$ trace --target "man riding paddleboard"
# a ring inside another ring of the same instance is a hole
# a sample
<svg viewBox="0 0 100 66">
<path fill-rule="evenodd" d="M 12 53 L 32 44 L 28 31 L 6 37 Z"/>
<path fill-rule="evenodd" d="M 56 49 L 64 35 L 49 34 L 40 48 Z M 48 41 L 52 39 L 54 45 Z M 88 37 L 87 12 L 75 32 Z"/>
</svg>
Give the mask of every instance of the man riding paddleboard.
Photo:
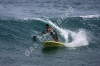
<svg viewBox="0 0 100 66">
<path fill-rule="evenodd" d="M 56 32 L 52 29 L 54 28 L 51 28 L 47 23 L 46 25 L 46 31 L 45 31 L 41 33 L 45 34 L 49 32 L 51 33 L 51 35 L 56 42 L 58 42 L 58 38 Z"/>
</svg>

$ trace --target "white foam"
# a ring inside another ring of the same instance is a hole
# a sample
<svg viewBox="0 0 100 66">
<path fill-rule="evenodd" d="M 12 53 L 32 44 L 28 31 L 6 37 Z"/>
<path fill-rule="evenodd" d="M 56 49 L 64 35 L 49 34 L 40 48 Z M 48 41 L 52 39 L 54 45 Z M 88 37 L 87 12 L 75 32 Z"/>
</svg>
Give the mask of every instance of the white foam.
<svg viewBox="0 0 100 66">
<path fill-rule="evenodd" d="M 94 17 L 99 18 L 100 16 L 100 15 L 87 15 L 85 16 L 81 16 L 79 17 L 86 18 L 93 18 Z"/>
<path fill-rule="evenodd" d="M 85 46 L 89 44 L 87 38 L 86 32 L 83 30 L 79 30 L 79 32 L 74 32 L 70 31 L 71 36 L 72 38 L 72 42 L 71 42 L 67 44 L 66 42 L 66 46 L 69 47 L 76 47 Z"/>
</svg>

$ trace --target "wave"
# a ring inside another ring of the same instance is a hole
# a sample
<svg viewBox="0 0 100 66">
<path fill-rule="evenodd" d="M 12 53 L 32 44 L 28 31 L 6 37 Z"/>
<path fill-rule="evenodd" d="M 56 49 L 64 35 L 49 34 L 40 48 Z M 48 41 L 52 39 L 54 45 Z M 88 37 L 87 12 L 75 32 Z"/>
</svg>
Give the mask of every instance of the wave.
<svg viewBox="0 0 100 66">
<path fill-rule="evenodd" d="M 10 37 L 12 38 L 10 39 L 15 39 L 15 40 L 20 42 L 28 40 L 27 41 L 27 43 L 26 41 L 27 45 L 29 41 L 28 39 L 30 38 L 31 39 L 33 35 L 36 35 L 42 31 L 45 30 L 45 24 L 47 24 L 47 23 L 53 28 L 57 31 L 59 39 L 59 41 L 64 43 L 66 46 L 67 47 L 76 47 L 85 46 L 89 45 L 92 42 L 92 44 L 94 41 L 93 42 L 91 41 L 93 40 L 97 41 L 98 43 L 99 39 L 97 40 L 96 38 L 99 38 L 99 27 L 100 29 L 99 25 L 99 21 L 96 21 L 96 22 L 92 20 L 88 21 L 86 21 L 80 17 L 72 17 L 68 18 L 66 19 L 68 20 L 62 21 L 64 23 L 60 25 L 57 24 L 57 19 L 53 18 L 55 19 L 43 18 L 27 18 L 20 20 L 0 20 L 0 29 L 3 28 L 5 29 L 3 30 L 8 29 L 9 29 L 7 34 L 8 36 L 8 33 L 12 35 L 8 37 L 7 40 Z M 1 36 L 2 34 L 5 35 L 5 33 L 1 32 L 0 32 Z M 6 39 L 6 37 L 2 38 L 5 39 Z M 18 39 L 19 37 L 20 39 L 20 40 Z M 10 30 L 12 31 L 9 31 Z M 92 38 L 91 37 L 92 35 Z M 95 37 L 95 40 L 94 38 Z"/>
<path fill-rule="evenodd" d="M 58 31 L 63 38 L 64 39 L 65 39 L 64 43 L 66 47 L 76 47 L 85 46 L 89 44 L 88 40 L 87 39 L 86 31 L 81 29 L 77 32 L 76 32 L 66 29 L 61 28 L 50 20 L 48 19 L 45 20 L 40 18 L 33 18 L 36 20 L 40 20 L 42 22 L 47 23 L 52 26 L 52 27 Z M 68 42 L 69 39 L 68 38 L 69 34 L 72 39 L 72 42 Z"/>
</svg>

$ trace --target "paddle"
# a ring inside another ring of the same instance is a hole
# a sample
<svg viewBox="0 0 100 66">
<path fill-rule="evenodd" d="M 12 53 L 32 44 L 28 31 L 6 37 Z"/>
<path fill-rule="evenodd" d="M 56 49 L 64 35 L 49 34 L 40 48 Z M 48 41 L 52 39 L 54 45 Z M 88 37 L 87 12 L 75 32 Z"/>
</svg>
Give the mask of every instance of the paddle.
<svg viewBox="0 0 100 66">
<path fill-rule="evenodd" d="M 34 43 L 35 42 L 36 42 L 37 35 L 38 36 L 42 34 L 45 34 L 47 32 L 45 31 L 43 32 L 42 32 L 38 34 L 35 36 L 33 36 Z"/>
<path fill-rule="evenodd" d="M 38 36 L 43 33 L 40 33 L 35 36 L 33 36 L 34 43 L 35 42 L 36 42 L 37 35 Z"/>
</svg>

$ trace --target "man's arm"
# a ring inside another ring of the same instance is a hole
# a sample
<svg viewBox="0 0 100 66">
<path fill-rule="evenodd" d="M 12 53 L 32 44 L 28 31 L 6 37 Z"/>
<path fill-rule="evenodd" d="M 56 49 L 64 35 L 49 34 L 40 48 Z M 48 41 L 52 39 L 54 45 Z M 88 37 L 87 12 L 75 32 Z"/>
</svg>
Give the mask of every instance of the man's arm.
<svg viewBox="0 0 100 66">
<path fill-rule="evenodd" d="M 48 33 L 47 29 L 46 31 L 42 32 L 42 34 L 44 34 Z"/>
</svg>

